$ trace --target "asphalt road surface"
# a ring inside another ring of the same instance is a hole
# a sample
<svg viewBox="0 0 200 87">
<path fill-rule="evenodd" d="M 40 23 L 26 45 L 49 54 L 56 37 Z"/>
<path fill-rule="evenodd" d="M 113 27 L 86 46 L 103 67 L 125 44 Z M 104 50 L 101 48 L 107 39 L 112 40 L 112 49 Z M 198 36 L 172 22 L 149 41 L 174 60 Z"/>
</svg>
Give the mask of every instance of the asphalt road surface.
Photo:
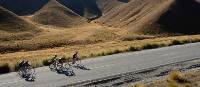
<svg viewBox="0 0 200 87">
<path fill-rule="evenodd" d="M 57 87 L 75 83 L 83 82 L 84 81 L 96 79 L 105 77 L 119 74 L 132 71 L 136 71 L 139 70 L 153 67 L 172 63 L 184 61 L 193 59 L 198 58 L 200 57 L 200 43 L 191 43 L 193 44 L 180 45 L 155 49 L 140 51 L 136 52 L 132 52 L 117 54 L 108 56 L 93 58 L 85 60 L 82 61 L 82 63 L 92 70 L 80 70 L 74 69 L 76 74 L 76 76 L 69 77 L 62 74 L 59 74 L 55 72 L 50 71 L 48 67 L 44 67 L 38 68 L 36 70 L 37 74 L 35 82 L 28 82 L 23 79 L 21 79 L 18 77 L 16 72 L 0 75 L 0 87 Z"/>
</svg>

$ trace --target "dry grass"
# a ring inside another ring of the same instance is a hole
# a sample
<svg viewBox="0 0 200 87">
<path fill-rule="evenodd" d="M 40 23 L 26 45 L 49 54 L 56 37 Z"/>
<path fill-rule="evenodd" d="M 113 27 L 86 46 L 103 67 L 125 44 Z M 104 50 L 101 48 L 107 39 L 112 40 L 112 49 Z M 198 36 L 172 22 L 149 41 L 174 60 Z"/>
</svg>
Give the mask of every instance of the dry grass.
<svg viewBox="0 0 200 87">
<path fill-rule="evenodd" d="M 116 33 L 111 30 L 100 29 L 96 31 L 91 34 L 88 38 L 88 40 L 97 41 L 102 41 L 115 40 L 119 37 Z"/>
<path fill-rule="evenodd" d="M 136 83 L 138 84 L 132 85 L 127 86 L 129 87 L 148 87 L 144 84 Z"/>
<path fill-rule="evenodd" d="M 79 57 L 83 59 L 85 58 L 92 57 L 109 55 L 123 52 L 134 51 L 146 49 L 156 48 L 166 46 L 170 46 L 175 44 L 173 42 L 176 40 L 186 43 L 193 42 L 199 42 L 200 40 L 200 36 L 198 35 L 194 35 L 192 36 L 183 36 L 169 37 L 163 38 L 147 39 L 143 40 L 127 41 L 115 41 L 99 43 L 94 44 L 82 45 L 69 46 L 53 48 L 52 49 L 40 50 L 35 51 L 19 52 L 3 54 L 0 55 L 0 64 L 3 64 L 8 63 L 10 68 L 10 70 L 14 70 L 14 66 L 16 63 L 16 61 L 21 61 L 19 60 L 25 59 L 30 60 L 35 67 L 43 66 L 44 61 L 56 54 L 61 56 L 65 56 L 66 58 L 70 58 L 75 51 L 79 51 Z"/>
<path fill-rule="evenodd" d="M 24 35 L 21 37 L 26 38 L 28 39 L 26 40 L 27 39 L 23 40 L 14 40 L 2 41 L 0 44 L 0 52 L 14 52 L 22 50 L 35 50 L 45 48 L 49 48 L 58 47 L 69 43 L 66 42 L 70 40 L 69 39 L 74 37 L 74 35 L 67 32 L 58 31 L 54 30 L 48 31 L 50 30 L 44 30 L 44 32 L 40 33 L 40 35 L 30 38 L 29 38 Z"/>
<path fill-rule="evenodd" d="M 197 69 L 197 71 L 190 70 L 192 71 L 190 71 L 183 73 L 182 73 L 178 71 L 172 71 L 169 75 L 164 77 L 164 78 L 154 81 L 150 83 L 144 84 L 146 83 L 139 83 L 134 85 L 130 85 L 130 86 L 135 87 L 141 87 L 143 86 L 138 86 L 138 84 L 143 85 L 145 85 L 145 87 L 200 87 L 200 73 Z"/>
<path fill-rule="evenodd" d="M 93 44 L 99 42 L 103 42 L 112 40 L 116 40 L 118 37 L 118 36 L 122 35 L 122 31 L 124 32 L 126 30 L 123 30 L 112 28 L 104 27 L 94 24 L 87 25 L 80 27 L 70 28 L 66 28 L 49 26 L 39 25 L 37 24 L 43 31 L 38 35 L 30 38 L 28 35 L 20 34 L 22 38 L 19 38 L 17 40 L 15 36 L 10 36 L 11 37 L 15 37 L 15 39 L 7 39 L 9 40 L 0 41 L 0 52 L 2 53 L 6 53 L 22 51 L 31 51 L 44 49 L 57 47 L 61 47 L 65 45 L 71 45 L 69 46 L 76 45 L 82 45 Z M 3 36 L 8 36 L 12 33 L 6 33 L 4 32 Z M 2 35 L 1 33 L 0 37 Z M 19 37 L 19 35 L 17 36 Z"/>
<path fill-rule="evenodd" d="M 0 67 L 0 74 L 5 73 L 6 73 L 10 72 L 10 69 L 9 64 L 5 63 L 3 64 L 1 64 Z"/>
<path fill-rule="evenodd" d="M 142 35 L 132 34 L 128 34 L 123 36 L 119 39 L 123 41 L 128 41 L 139 40 L 148 39 L 155 38 L 155 36 Z"/>
</svg>

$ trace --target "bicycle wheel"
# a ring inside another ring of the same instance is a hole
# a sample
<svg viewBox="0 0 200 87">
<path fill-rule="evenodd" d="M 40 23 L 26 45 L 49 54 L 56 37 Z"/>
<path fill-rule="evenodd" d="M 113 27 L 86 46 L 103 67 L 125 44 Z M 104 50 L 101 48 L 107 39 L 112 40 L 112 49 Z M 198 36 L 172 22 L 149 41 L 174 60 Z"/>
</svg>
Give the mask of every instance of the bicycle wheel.
<svg viewBox="0 0 200 87">
<path fill-rule="evenodd" d="M 36 77 L 35 78 L 36 74 L 35 69 L 33 67 L 29 67 L 28 69 L 27 67 L 27 71 L 26 74 L 27 72 L 26 76 L 27 75 L 25 80 L 30 81 L 35 81 Z"/>
<path fill-rule="evenodd" d="M 53 63 L 49 65 L 50 70 L 52 70 L 52 71 L 56 69 L 55 64 Z"/>
<path fill-rule="evenodd" d="M 19 71 L 17 72 L 21 79 L 22 77 L 23 79 L 23 72 L 21 70 L 17 70 Z"/>
</svg>

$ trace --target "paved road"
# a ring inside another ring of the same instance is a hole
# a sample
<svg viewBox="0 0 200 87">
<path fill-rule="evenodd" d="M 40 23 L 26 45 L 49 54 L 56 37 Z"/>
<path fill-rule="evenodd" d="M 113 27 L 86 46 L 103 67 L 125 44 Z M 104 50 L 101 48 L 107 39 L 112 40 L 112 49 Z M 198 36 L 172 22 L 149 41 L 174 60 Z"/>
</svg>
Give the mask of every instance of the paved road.
<svg viewBox="0 0 200 87">
<path fill-rule="evenodd" d="M 44 67 L 38 68 L 36 69 L 37 73 L 37 78 L 35 82 L 27 82 L 22 79 L 19 78 L 15 72 L 10 73 L 2 75 L 0 75 L 0 87 L 56 87 L 74 83 L 95 79 L 104 77 L 118 74 L 127 72 L 128 71 L 135 71 L 143 69 L 167 64 L 177 62 L 188 60 L 200 57 L 200 43 L 194 43 L 190 44 L 173 46 L 155 49 L 147 50 L 142 51 L 125 53 L 107 56 L 88 59 L 81 62 L 91 69 L 91 70 L 86 71 L 82 70 L 75 70 L 77 76 L 73 77 L 69 77 L 62 74 L 58 74 L 49 70 L 48 67 Z"/>
</svg>

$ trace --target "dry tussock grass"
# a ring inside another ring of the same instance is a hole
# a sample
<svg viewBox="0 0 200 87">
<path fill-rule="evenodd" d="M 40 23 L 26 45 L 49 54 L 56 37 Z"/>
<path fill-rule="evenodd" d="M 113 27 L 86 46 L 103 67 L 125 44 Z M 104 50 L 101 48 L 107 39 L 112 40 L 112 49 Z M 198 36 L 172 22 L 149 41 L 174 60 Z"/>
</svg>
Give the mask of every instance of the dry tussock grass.
<svg viewBox="0 0 200 87">
<path fill-rule="evenodd" d="M 200 72 L 198 71 L 193 71 L 193 70 L 183 73 L 180 72 L 176 70 L 174 71 L 172 71 L 169 75 L 164 77 L 165 78 L 159 79 L 150 83 L 144 84 L 146 83 L 140 83 L 133 85 L 130 86 L 135 87 L 141 87 L 136 85 L 139 85 L 137 84 L 144 85 L 146 86 L 144 87 L 198 87 L 200 86 L 199 81 L 200 83 Z"/>
<path fill-rule="evenodd" d="M 0 64 L 3 64 L 8 63 L 12 71 L 17 61 L 19 61 L 23 59 L 26 59 L 31 61 L 35 67 L 42 66 L 43 66 L 43 61 L 50 58 L 51 57 L 56 54 L 61 56 L 65 56 L 66 58 L 70 58 L 75 51 L 77 51 L 80 53 L 79 56 L 80 58 L 85 59 L 83 58 L 110 55 L 112 54 L 130 51 L 134 51 L 146 49 L 156 48 L 160 47 L 173 45 L 175 40 L 186 43 L 191 42 L 199 42 L 200 40 L 200 36 L 198 35 L 195 35 L 191 36 L 185 36 L 169 37 L 163 38 L 147 39 L 143 40 L 127 41 L 114 41 L 98 43 L 95 44 L 81 45 L 70 46 L 60 47 L 50 49 L 33 51 L 21 52 L 9 53 L 0 55 Z M 133 48 L 137 48 L 137 50 L 133 50 Z"/>
<path fill-rule="evenodd" d="M 71 28 L 65 28 L 48 26 L 38 25 L 39 27 L 43 29 L 43 33 L 42 31 L 39 35 L 29 38 L 29 37 L 25 35 L 22 35 L 20 36 L 24 38 L 14 39 L 10 39 L 5 41 L 1 41 L 0 46 L 0 52 L 3 53 L 13 52 L 22 51 L 29 51 L 38 50 L 46 48 L 50 48 L 59 47 L 66 45 L 71 45 L 69 46 L 76 45 L 82 45 L 93 44 L 99 42 L 106 41 L 115 40 L 119 37 L 117 36 L 124 34 L 119 31 L 125 31 L 123 30 L 112 28 L 104 27 L 93 24 L 90 25 L 86 25 L 81 27 Z M 9 34 L 5 33 L 4 32 L 4 36 Z M 13 35 L 12 37 L 14 37 Z"/>
</svg>

